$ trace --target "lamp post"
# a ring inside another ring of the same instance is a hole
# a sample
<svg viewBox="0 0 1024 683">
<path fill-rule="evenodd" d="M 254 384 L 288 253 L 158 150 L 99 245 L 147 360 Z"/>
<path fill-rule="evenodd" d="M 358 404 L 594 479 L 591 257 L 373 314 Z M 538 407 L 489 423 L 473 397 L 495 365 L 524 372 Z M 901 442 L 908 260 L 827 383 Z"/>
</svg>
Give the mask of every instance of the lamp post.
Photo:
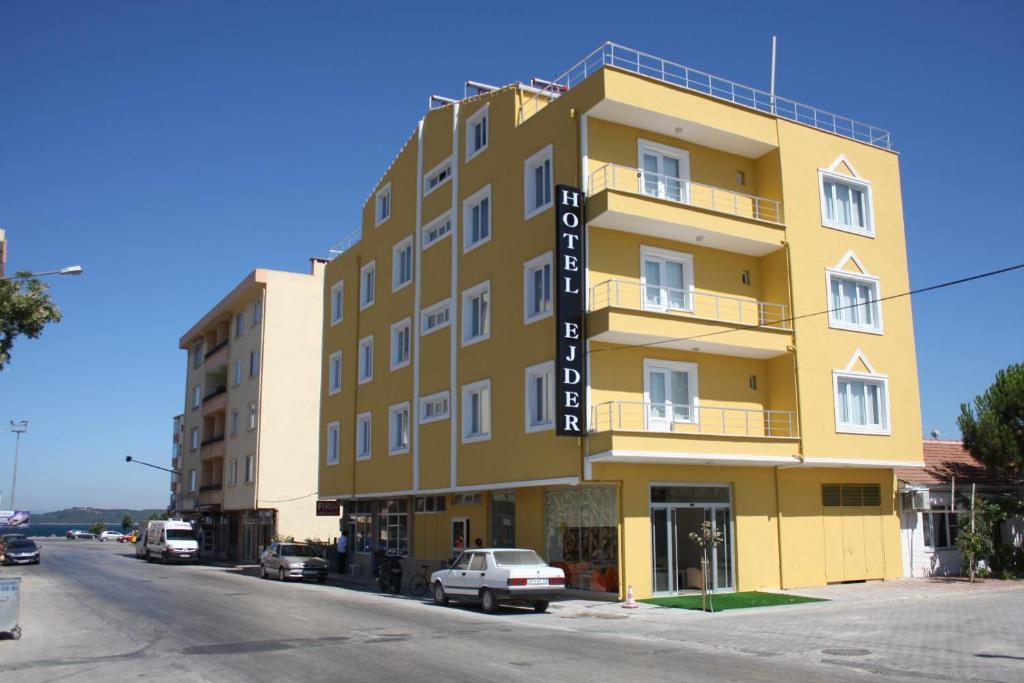
<svg viewBox="0 0 1024 683">
<path fill-rule="evenodd" d="M 58 269 L 33 273 L 21 274 L 17 274 L 10 276 L 0 277 L 0 280 L 19 280 L 52 275 L 70 275 L 75 276 L 80 275 L 85 271 L 79 264 Z"/>
<path fill-rule="evenodd" d="M 16 444 L 13 475 L 11 493 L 11 509 L 14 509 L 15 504 L 16 488 L 17 474 L 20 444 L 20 438 L 23 433 L 27 431 L 28 420 L 21 420 L 19 423 L 12 420 L 10 422 L 10 430 L 16 434 Z"/>
<path fill-rule="evenodd" d="M 134 463 L 147 466 L 168 472 L 180 476 L 181 472 L 178 470 L 171 469 L 160 466 L 154 465 L 146 462 L 140 461 L 134 458 L 130 455 L 125 455 L 125 461 L 129 463 L 135 462 Z"/>
</svg>

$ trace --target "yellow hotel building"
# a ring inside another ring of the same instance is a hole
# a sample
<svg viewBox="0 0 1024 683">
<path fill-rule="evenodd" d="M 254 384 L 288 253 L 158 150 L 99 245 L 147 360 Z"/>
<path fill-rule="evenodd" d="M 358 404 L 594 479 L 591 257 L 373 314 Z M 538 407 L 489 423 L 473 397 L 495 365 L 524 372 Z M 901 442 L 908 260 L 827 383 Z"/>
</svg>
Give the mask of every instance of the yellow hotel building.
<svg viewBox="0 0 1024 683">
<path fill-rule="evenodd" d="M 342 500 L 355 572 L 367 572 L 376 549 L 409 553 L 409 569 L 448 557 L 466 545 L 531 547 L 565 571 L 570 587 L 624 596 L 629 585 L 638 597 L 695 590 L 703 580 L 698 550 L 687 536 L 708 520 L 724 537 L 711 556 L 708 582 L 717 592 L 899 577 L 901 562 L 894 468 L 921 464 L 920 412 L 910 299 L 876 300 L 909 289 L 898 159 L 882 130 L 609 43 L 602 46 L 556 80 L 495 87 L 469 82 L 464 99 L 431 98 L 431 107 L 371 192 L 358 229 L 335 247 L 325 272 L 319 497 Z M 582 438 L 555 434 L 557 278 L 554 186 L 567 185 L 585 191 L 586 422 Z"/>
</svg>

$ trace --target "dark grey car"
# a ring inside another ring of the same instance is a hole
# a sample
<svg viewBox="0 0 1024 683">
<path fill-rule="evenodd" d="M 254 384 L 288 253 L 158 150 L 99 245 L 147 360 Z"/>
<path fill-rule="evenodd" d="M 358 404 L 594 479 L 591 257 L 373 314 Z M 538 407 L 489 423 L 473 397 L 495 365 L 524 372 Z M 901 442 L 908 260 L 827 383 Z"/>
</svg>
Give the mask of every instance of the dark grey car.
<svg viewBox="0 0 1024 683">
<path fill-rule="evenodd" d="M 314 578 L 322 583 L 326 581 L 328 570 L 328 563 L 318 555 L 313 547 L 307 544 L 299 543 L 274 543 L 262 553 L 260 561 L 260 571 L 262 579 L 274 577 L 282 581 L 293 578 L 298 579 Z"/>
<path fill-rule="evenodd" d="M 40 549 L 38 545 L 30 539 L 22 537 L 6 541 L 3 547 L 3 564 L 40 564 Z"/>
</svg>

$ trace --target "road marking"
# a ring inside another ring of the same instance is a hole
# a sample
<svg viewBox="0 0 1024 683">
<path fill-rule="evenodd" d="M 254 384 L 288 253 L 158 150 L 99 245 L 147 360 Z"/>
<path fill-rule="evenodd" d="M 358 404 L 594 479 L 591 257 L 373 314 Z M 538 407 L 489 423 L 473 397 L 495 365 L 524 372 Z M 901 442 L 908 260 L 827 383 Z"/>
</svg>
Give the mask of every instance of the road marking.
<svg viewBox="0 0 1024 683">
<path fill-rule="evenodd" d="M 312 619 L 311 618 L 300 615 L 295 614 L 291 614 L 290 617 L 304 621 L 312 621 Z"/>
</svg>

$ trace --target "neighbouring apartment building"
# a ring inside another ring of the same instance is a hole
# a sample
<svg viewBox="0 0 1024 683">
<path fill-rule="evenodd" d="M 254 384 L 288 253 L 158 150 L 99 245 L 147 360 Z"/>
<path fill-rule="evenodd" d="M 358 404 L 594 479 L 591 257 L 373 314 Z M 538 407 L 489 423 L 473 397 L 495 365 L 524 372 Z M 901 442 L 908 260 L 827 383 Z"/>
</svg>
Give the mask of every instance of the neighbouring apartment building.
<svg viewBox="0 0 1024 683">
<path fill-rule="evenodd" d="M 182 456 L 184 441 L 184 414 L 180 414 L 173 417 L 172 455 L 171 462 L 171 469 L 176 473 L 172 473 L 170 479 L 170 489 L 171 493 L 168 511 L 172 513 L 180 509 L 177 501 L 180 494 L 180 484 L 181 478 L 179 474 L 182 463 Z"/>
<path fill-rule="evenodd" d="M 321 317 L 324 262 L 313 258 L 309 274 L 255 269 L 180 338 L 178 347 L 188 351 L 184 411 L 181 425 L 183 445 L 174 468 L 182 472 L 175 495 L 175 513 L 196 522 L 204 557 L 251 560 L 276 536 L 325 539 L 337 533 L 337 519 L 315 516 L 317 476 L 316 458 L 322 326 Z"/>
<path fill-rule="evenodd" d="M 920 413 L 910 299 L 877 300 L 909 289 L 898 160 L 886 131 L 615 45 L 605 44 L 556 80 L 495 87 L 469 82 L 463 99 L 431 98 L 431 106 L 369 194 L 359 228 L 335 247 L 325 272 L 319 474 L 320 498 L 341 500 L 355 569 L 367 572 L 373 550 L 408 552 L 411 565 L 445 558 L 470 545 L 531 547 L 565 571 L 571 588 L 623 595 L 630 584 L 638 597 L 697 590 L 704 579 L 698 549 L 687 537 L 707 522 L 722 535 L 706 577 L 714 591 L 748 590 L 899 577 L 902 573 L 894 467 L 921 466 Z"/>
</svg>

